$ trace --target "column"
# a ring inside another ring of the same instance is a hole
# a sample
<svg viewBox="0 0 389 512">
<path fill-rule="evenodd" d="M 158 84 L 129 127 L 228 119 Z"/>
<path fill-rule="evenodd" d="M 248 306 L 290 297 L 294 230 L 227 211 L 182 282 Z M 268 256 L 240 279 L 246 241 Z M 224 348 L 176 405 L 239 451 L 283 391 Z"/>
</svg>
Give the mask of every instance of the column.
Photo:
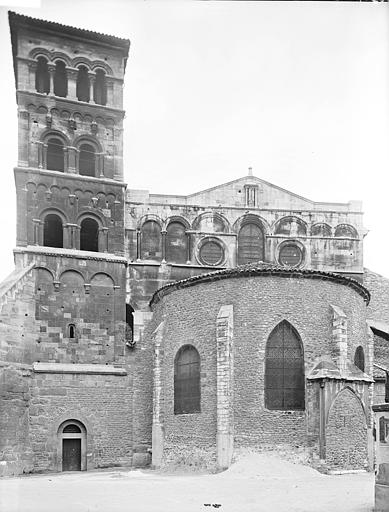
<svg viewBox="0 0 389 512">
<path fill-rule="evenodd" d="M 72 173 L 78 173 L 78 149 L 72 146 L 68 146 L 66 149 L 67 153 L 67 172 Z"/>
<path fill-rule="evenodd" d="M 108 252 L 108 228 L 106 227 L 101 227 L 99 230 L 99 237 L 98 246 L 99 252 Z"/>
<path fill-rule="evenodd" d="M 187 238 L 187 264 L 190 264 L 191 262 L 192 255 L 193 237 L 194 231 L 187 230 L 186 232 Z"/>
<path fill-rule="evenodd" d="M 141 233 L 139 229 L 137 229 L 137 260 L 140 260 L 141 258 Z"/>
<path fill-rule="evenodd" d="M 90 72 L 88 73 L 90 85 L 90 94 L 89 103 L 95 104 L 94 103 L 94 85 L 96 77 L 94 73 Z"/>
<path fill-rule="evenodd" d="M 50 86 L 49 93 L 50 95 L 54 95 L 54 81 L 55 69 L 55 65 L 53 64 L 48 64 L 48 69 L 50 76 Z"/>
<path fill-rule="evenodd" d="M 163 263 L 166 262 L 166 230 L 162 230 L 164 231 L 161 231 L 161 235 L 162 251 L 162 261 Z"/>
<path fill-rule="evenodd" d="M 41 223 L 40 219 L 33 219 L 33 244 L 36 245 L 40 245 L 40 227 Z"/>
<path fill-rule="evenodd" d="M 153 412 L 152 435 L 152 466 L 156 468 L 160 467 L 163 461 L 164 443 L 163 401 L 163 334 L 164 322 L 161 322 L 153 333 L 154 337 L 154 354 L 153 377 Z"/>
<path fill-rule="evenodd" d="M 233 439 L 234 423 L 233 400 L 233 305 L 225 305 L 220 308 L 216 322 L 217 365 L 217 430 L 216 449 L 217 461 L 219 468 L 223 469 L 228 468 L 231 463 L 233 451 Z"/>
</svg>

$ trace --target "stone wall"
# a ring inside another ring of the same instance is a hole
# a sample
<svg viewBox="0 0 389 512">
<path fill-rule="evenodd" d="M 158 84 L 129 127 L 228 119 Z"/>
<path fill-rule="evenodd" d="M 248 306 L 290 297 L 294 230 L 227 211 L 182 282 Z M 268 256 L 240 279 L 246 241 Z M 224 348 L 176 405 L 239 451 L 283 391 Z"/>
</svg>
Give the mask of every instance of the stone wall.
<svg viewBox="0 0 389 512">
<path fill-rule="evenodd" d="M 187 453 L 200 447 L 207 451 L 210 458 L 215 457 L 217 424 L 216 411 L 216 319 L 221 306 L 232 305 L 234 329 L 234 382 L 233 391 L 234 443 L 236 448 L 283 444 L 318 447 L 318 398 L 311 384 L 306 387 L 305 411 L 287 411 L 267 410 L 264 404 L 264 368 L 266 341 L 276 325 L 283 320 L 290 322 L 300 334 L 304 349 L 305 375 L 322 356 L 335 357 L 336 349 L 333 339 L 332 309 L 330 304 L 337 304 L 348 317 L 348 339 L 347 358 L 353 360 L 355 350 L 360 344 L 364 349 L 367 360 L 367 366 L 371 365 L 365 319 L 365 304 L 361 296 L 350 288 L 334 282 L 295 278 L 257 275 L 201 282 L 187 288 L 180 288 L 166 294 L 152 306 L 155 311 L 150 333 L 164 318 L 163 342 L 161 346 L 162 383 L 161 387 L 164 424 L 164 455 L 167 462 L 175 459 L 183 449 Z M 173 407 L 174 358 L 179 348 L 186 344 L 191 344 L 198 350 L 201 360 L 201 413 L 174 415 Z M 363 394 L 363 399 L 368 402 L 369 394 Z"/>
</svg>

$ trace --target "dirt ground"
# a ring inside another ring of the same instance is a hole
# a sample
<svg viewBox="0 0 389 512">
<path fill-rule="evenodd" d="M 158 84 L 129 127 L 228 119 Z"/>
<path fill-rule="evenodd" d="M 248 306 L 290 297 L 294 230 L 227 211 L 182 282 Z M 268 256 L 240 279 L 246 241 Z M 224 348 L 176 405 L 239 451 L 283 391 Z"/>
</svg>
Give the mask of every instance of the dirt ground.
<svg viewBox="0 0 389 512">
<path fill-rule="evenodd" d="M 374 510 L 374 475 L 370 473 L 335 475 L 323 475 L 309 467 L 284 461 L 274 455 L 264 454 L 247 455 L 225 472 L 211 475 L 187 474 L 170 474 L 149 470 L 118 470 L 38 475 L 0 480 L 0 512 L 120 512 L 124 511 L 141 512 L 193 512 L 218 510 L 222 512 L 238 511 L 243 512 L 304 512 L 366 512 Z"/>
</svg>

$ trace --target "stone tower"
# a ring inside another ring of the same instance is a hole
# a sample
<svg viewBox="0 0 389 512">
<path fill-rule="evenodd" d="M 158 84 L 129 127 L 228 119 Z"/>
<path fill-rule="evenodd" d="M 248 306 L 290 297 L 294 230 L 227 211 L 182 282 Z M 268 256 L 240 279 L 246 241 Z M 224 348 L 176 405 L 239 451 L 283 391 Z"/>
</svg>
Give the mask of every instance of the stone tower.
<svg viewBox="0 0 389 512">
<path fill-rule="evenodd" d="M 16 267 L 25 267 L 33 262 L 40 270 L 41 292 L 40 316 L 50 318 L 51 326 L 61 327 L 63 336 L 72 339 L 91 333 L 92 323 L 102 337 L 102 330 L 109 336 L 92 354 L 90 350 L 73 348 L 64 359 L 73 362 L 112 362 L 124 349 L 112 345 L 120 343 L 119 324 L 125 321 L 124 199 L 122 125 L 124 116 L 122 96 L 123 81 L 130 41 L 115 37 L 22 16 L 11 12 L 9 16 L 10 21 L 18 114 L 18 165 L 15 169 L 17 204 L 17 239 L 15 253 Z M 57 294 L 50 298 L 44 284 L 52 281 Z M 64 361 L 57 355 L 51 359 Z M 90 325 L 85 333 L 84 323 Z"/>
</svg>

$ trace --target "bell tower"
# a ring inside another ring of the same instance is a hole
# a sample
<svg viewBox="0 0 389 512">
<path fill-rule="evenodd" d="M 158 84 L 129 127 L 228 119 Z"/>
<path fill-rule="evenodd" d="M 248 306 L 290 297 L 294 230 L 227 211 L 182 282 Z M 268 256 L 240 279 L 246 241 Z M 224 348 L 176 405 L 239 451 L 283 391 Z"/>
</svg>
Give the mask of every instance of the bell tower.
<svg viewBox="0 0 389 512">
<path fill-rule="evenodd" d="M 63 356 L 67 362 L 110 362 L 126 352 L 119 345 L 118 325 L 125 321 L 125 293 L 124 210 L 126 185 L 123 180 L 123 81 L 130 42 L 125 39 L 36 19 L 9 12 L 18 114 L 18 164 L 14 171 L 17 197 L 17 238 L 14 253 L 17 268 L 33 264 L 40 273 L 42 282 L 52 283 L 54 295 L 42 285 L 37 312 L 52 325 L 62 330 L 62 336 L 72 339 L 77 336 L 87 339 L 100 336 L 102 345 L 93 352 L 74 346 Z M 46 360 L 43 352 L 40 360 Z"/>
</svg>

